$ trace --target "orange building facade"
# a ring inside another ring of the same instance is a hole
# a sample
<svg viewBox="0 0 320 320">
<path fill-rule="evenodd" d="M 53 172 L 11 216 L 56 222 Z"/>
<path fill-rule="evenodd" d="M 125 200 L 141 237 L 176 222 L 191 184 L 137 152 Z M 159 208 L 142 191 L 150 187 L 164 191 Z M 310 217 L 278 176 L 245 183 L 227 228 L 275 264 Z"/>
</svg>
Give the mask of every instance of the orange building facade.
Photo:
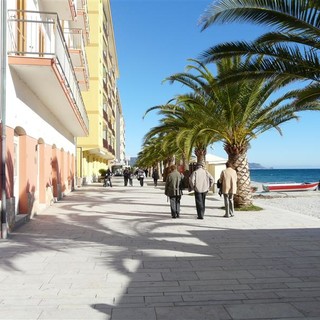
<svg viewBox="0 0 320 320">
<path fill-rule="evenodd" d="M 6 38 L 6 60 L 4 70 L 1 74 L 1 94 L 6 97 L 1 101 L 1 173 L 0 180 L 2 188 L 1 209 L 1 237 L 5 237 L 21 219 L 28 219 L 40 212 L 54 202 L 59 200 L 74 189 L 76 178 L 76 138 L 89 135 L 89 121 L 83 100 L 81 91 L 89 89 L 89 78 L 85 47 L 89 42 L 89 25 L 86 0 L 72 0 L 48 1 L 18 0 L 6 2 L 5 15 L 2 11 L 2 17 L 6 17 L 6 33 L 2 33 Z"/>
</svg>

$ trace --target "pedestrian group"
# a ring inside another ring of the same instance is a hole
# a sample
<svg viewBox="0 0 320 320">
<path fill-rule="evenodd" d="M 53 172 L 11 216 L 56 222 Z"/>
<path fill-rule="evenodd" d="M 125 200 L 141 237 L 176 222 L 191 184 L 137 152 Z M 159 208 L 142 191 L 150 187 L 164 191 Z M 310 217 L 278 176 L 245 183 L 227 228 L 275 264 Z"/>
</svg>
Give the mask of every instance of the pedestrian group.
<svg viewBox="0 0 320 320">
<path fill-rule="evenodd" d="M 195 203 L 197 215 L 197 219 L 204 219 L 206 204 L 206 197 L 209 191 L 212 187 L 214 183 L 214 178 L 205 167 L 204 162 L 198 162 L 194 171 L 189 176 L 189 171 L 185 171 L 185 175 L 179 172 L 176 165 L 171 165 L 167 170 L 167 175 L 165 181 L 165 194 L 168 198 L 170 203 L 170 209 L 172 218 L 175 219 L 180 217 L 180 203 L 184 188 L 194 192 Z M 225 208 L 225 213 L 224 217 L 228 218 L 234 216 L 234 196 L 237 191 L 237 175 L 236 171 L 228 160 L 226 164 L 226 169 L 222 171 L 220 177 L 217 182 L 217 186 L 219 190 L 219 196 L 223 195 Z M 136 177 L 141 187 L 144 185 L 144 180 L 148 175 L 148 170 L 144 170 L 139 168 L 134 172 L 130 168 L 125 168 L 123 172 L 124 186 L 128 185 L 133 186 L 133 179 Z M 108 168 L 104 181 L 104 186 L 108 186 L 112 187 L 112 180 L 111 182 L 112 173 Z M 154 187 L 158 187 L 159 173 L 155 167 L 152 173 L 152 178 L 154 183 Z"/>
</svg>

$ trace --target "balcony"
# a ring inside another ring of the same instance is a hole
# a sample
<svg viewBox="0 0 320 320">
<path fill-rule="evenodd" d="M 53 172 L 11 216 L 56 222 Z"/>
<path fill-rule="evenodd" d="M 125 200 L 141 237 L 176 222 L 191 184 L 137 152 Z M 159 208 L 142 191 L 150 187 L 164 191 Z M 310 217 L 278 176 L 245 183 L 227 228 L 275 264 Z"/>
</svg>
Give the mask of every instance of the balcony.
<svg viewBox="0 0 320 320">
<path fill-rule="evenodd" d="M 64 35 L 74 68 L 75 72 L 81 91 L 87 91 L 89 88 L 89 74 L 88 63 L 85 48 L 85 42 L 82 29 L 64 29 Z"/>
<path fill-rule="evenodd" d="M 110 144 L 109 143 L 106 137 L 101 139 L 100 143 L 94 144 L 91 149 L 86 150 L 86 152 L 99 158 L 107 160 L 110 160 L 114 159 L 114 150 Z"/>
<path fill-rule="evenodd" d="M 71 27 L 77 29 L 82 29 L 83 31 L 84 38 L 86 46 L 89 42 L 89 31 L 90 33 L 89 24 L 88 13 L 87 4 L 87 0 L 76 0 L 77 2 L 77 8 L 76 17 L 71 23 Z"/>
<path fill-rule="evenodd" d="M 76 5 L 75 0 L 39 0 L 39 9 L 44 12 L 52 12 L 57 13 L 60 18 L 60 19 L 69 21 L 75 19 L 77 14 L 76 9 Z"/>
<path fill-rule="evenodd" d="M 108 116 L 106 111 L 104 109 L 103 112 L 103 117 L 106 122 L 108 122 Z"/>
<path fill-rule="evenodd" d="M 46 109 L 40 112 L 46 112 L 53 115 L 57 119 L 75 136 L 84 136 L 88 135 L 89 122 L 75 72 L 68 49 L 58 18 L 56 14 L 32 11 L 24 11 L 8 10 L 8 63 L 11 69 L 40 100 Z"/>
</svg>

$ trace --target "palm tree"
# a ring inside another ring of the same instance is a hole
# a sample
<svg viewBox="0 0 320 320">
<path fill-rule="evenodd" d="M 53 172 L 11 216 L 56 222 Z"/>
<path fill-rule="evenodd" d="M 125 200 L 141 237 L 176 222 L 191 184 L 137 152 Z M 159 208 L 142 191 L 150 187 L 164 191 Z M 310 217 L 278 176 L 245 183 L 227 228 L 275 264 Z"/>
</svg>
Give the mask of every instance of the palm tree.
<svg viewBox="0 0 320 320">
<path fill-rule="evenodd" d="M 201 162 L 205 161 L 206 150 L 208 145 L 215 142 L 214 136 L 202 135 L 199 132 L 199 117 L 194 116 L 199 114 L 198 105 L 196 104 L 197 98 L 192 93 L 190 94 L 180 95 L 171 100 L 166 104 L 150 108 L 146 111 L 145 115 L 153 110 L 158 110 L 158 113 L 163 117 L 160 121 L 160 125 L 152 128 L 146 135 L 145 138 L 147 140 L 155 135 L 166 133 L 166 139 L 164 139 L 164 146 L 167 143 L 171 144 L 176 151 L 175 155 L 182 159 L 185 169 L 186 167 L 186 161 L 190 160 L 193 150 L 197 158 L 197 162 Z"/>
<path fill-rule="evenodd" d="M 279 1 L 273 0 L 217 0 L 209 6 L 200 19 L 203 30 L 214 24 L 237 22 L 248 22 L 269 27 L 273 29 L 252 42 L 243 41 L 226 43 L 215 46 L 202 53 L 201 58 L 204 63 L 214 62 L 226 57 L 238 56 L 250 58 L 250 62 L 237 66 L 237 70 L 232 70 L 224 76 L 224 82 L 236 81 L 244 77 L 252 79 L 264 77 L 270 79 L 281 79 L 281 86 L 286 85 L 294 81 L 306 80 L 302 88 L 293 92 L 296 99 L 296 105 L 304 106 L 309 110 L 319 110 L 320 82 L 319 38 L 320 34 L 320 1 L 310 0 L 283 0 Z"/>
<path fill-rule="evenodd" d="M 281 134 L 280 124 L 297 118 L 295 112 L 299 110 L 296 105 L 284 102 L 292 96 L 282 97 L 270 102 L 271 96 L 279 86 L 279 81 L 267 81 L 263 79 L 252 81 L 245 79 L 222 86 L 208 68 L 199 61 L 193 60 L 194 64 L 188 66 L 188 72 L 173 75 L 166 80 L 173 82 L 177 81 L 189 87 L 195 94 L 182 98 L 185 103 L 190 99 L 197 108 L 194 116 L 197 120 L 197 134 L 212 136 L 216 140 L 223 141 L 225 150 L 228 155 L 228 159 L 236 169 L 238 174 L 238 193 L 235 199 L 235 204 L 238 208 L 252 205 L 251 183 L 247 158 L 247 151 L 250 146 L 250 142 L 265 131 L 274 128 Z M 222 76 L 238 66 L 240 62 L 239 58 L 223 59 L 216 63 L 217 75 Z"/>
<path fill-rule="evenodd" d="M 165 156 L 163 150 L 162 152 L 162 147 L 161 140 L 156 138 L 157 137 L 153 137 L 153 138 L 146 142 L 145 143 L 143 148 L 138 154 L 136 165 L 140 167 L 151 167 L 157 165 L 157 163 L 162 161 Z"/>
</svg>

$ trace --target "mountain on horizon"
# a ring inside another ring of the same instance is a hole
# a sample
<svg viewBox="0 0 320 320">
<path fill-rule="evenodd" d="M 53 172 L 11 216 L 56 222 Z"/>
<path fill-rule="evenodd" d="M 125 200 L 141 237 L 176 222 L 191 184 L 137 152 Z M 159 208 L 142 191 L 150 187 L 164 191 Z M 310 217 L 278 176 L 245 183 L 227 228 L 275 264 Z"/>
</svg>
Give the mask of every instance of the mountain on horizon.
<svg viewBox="0 0 320 320">
<path fill-rule="evenodd" d="M 249 169 L 274 169 L 271 167 L 269 168 L 265 167 L 258 163 L 249 163 Z"/>
</svg>

